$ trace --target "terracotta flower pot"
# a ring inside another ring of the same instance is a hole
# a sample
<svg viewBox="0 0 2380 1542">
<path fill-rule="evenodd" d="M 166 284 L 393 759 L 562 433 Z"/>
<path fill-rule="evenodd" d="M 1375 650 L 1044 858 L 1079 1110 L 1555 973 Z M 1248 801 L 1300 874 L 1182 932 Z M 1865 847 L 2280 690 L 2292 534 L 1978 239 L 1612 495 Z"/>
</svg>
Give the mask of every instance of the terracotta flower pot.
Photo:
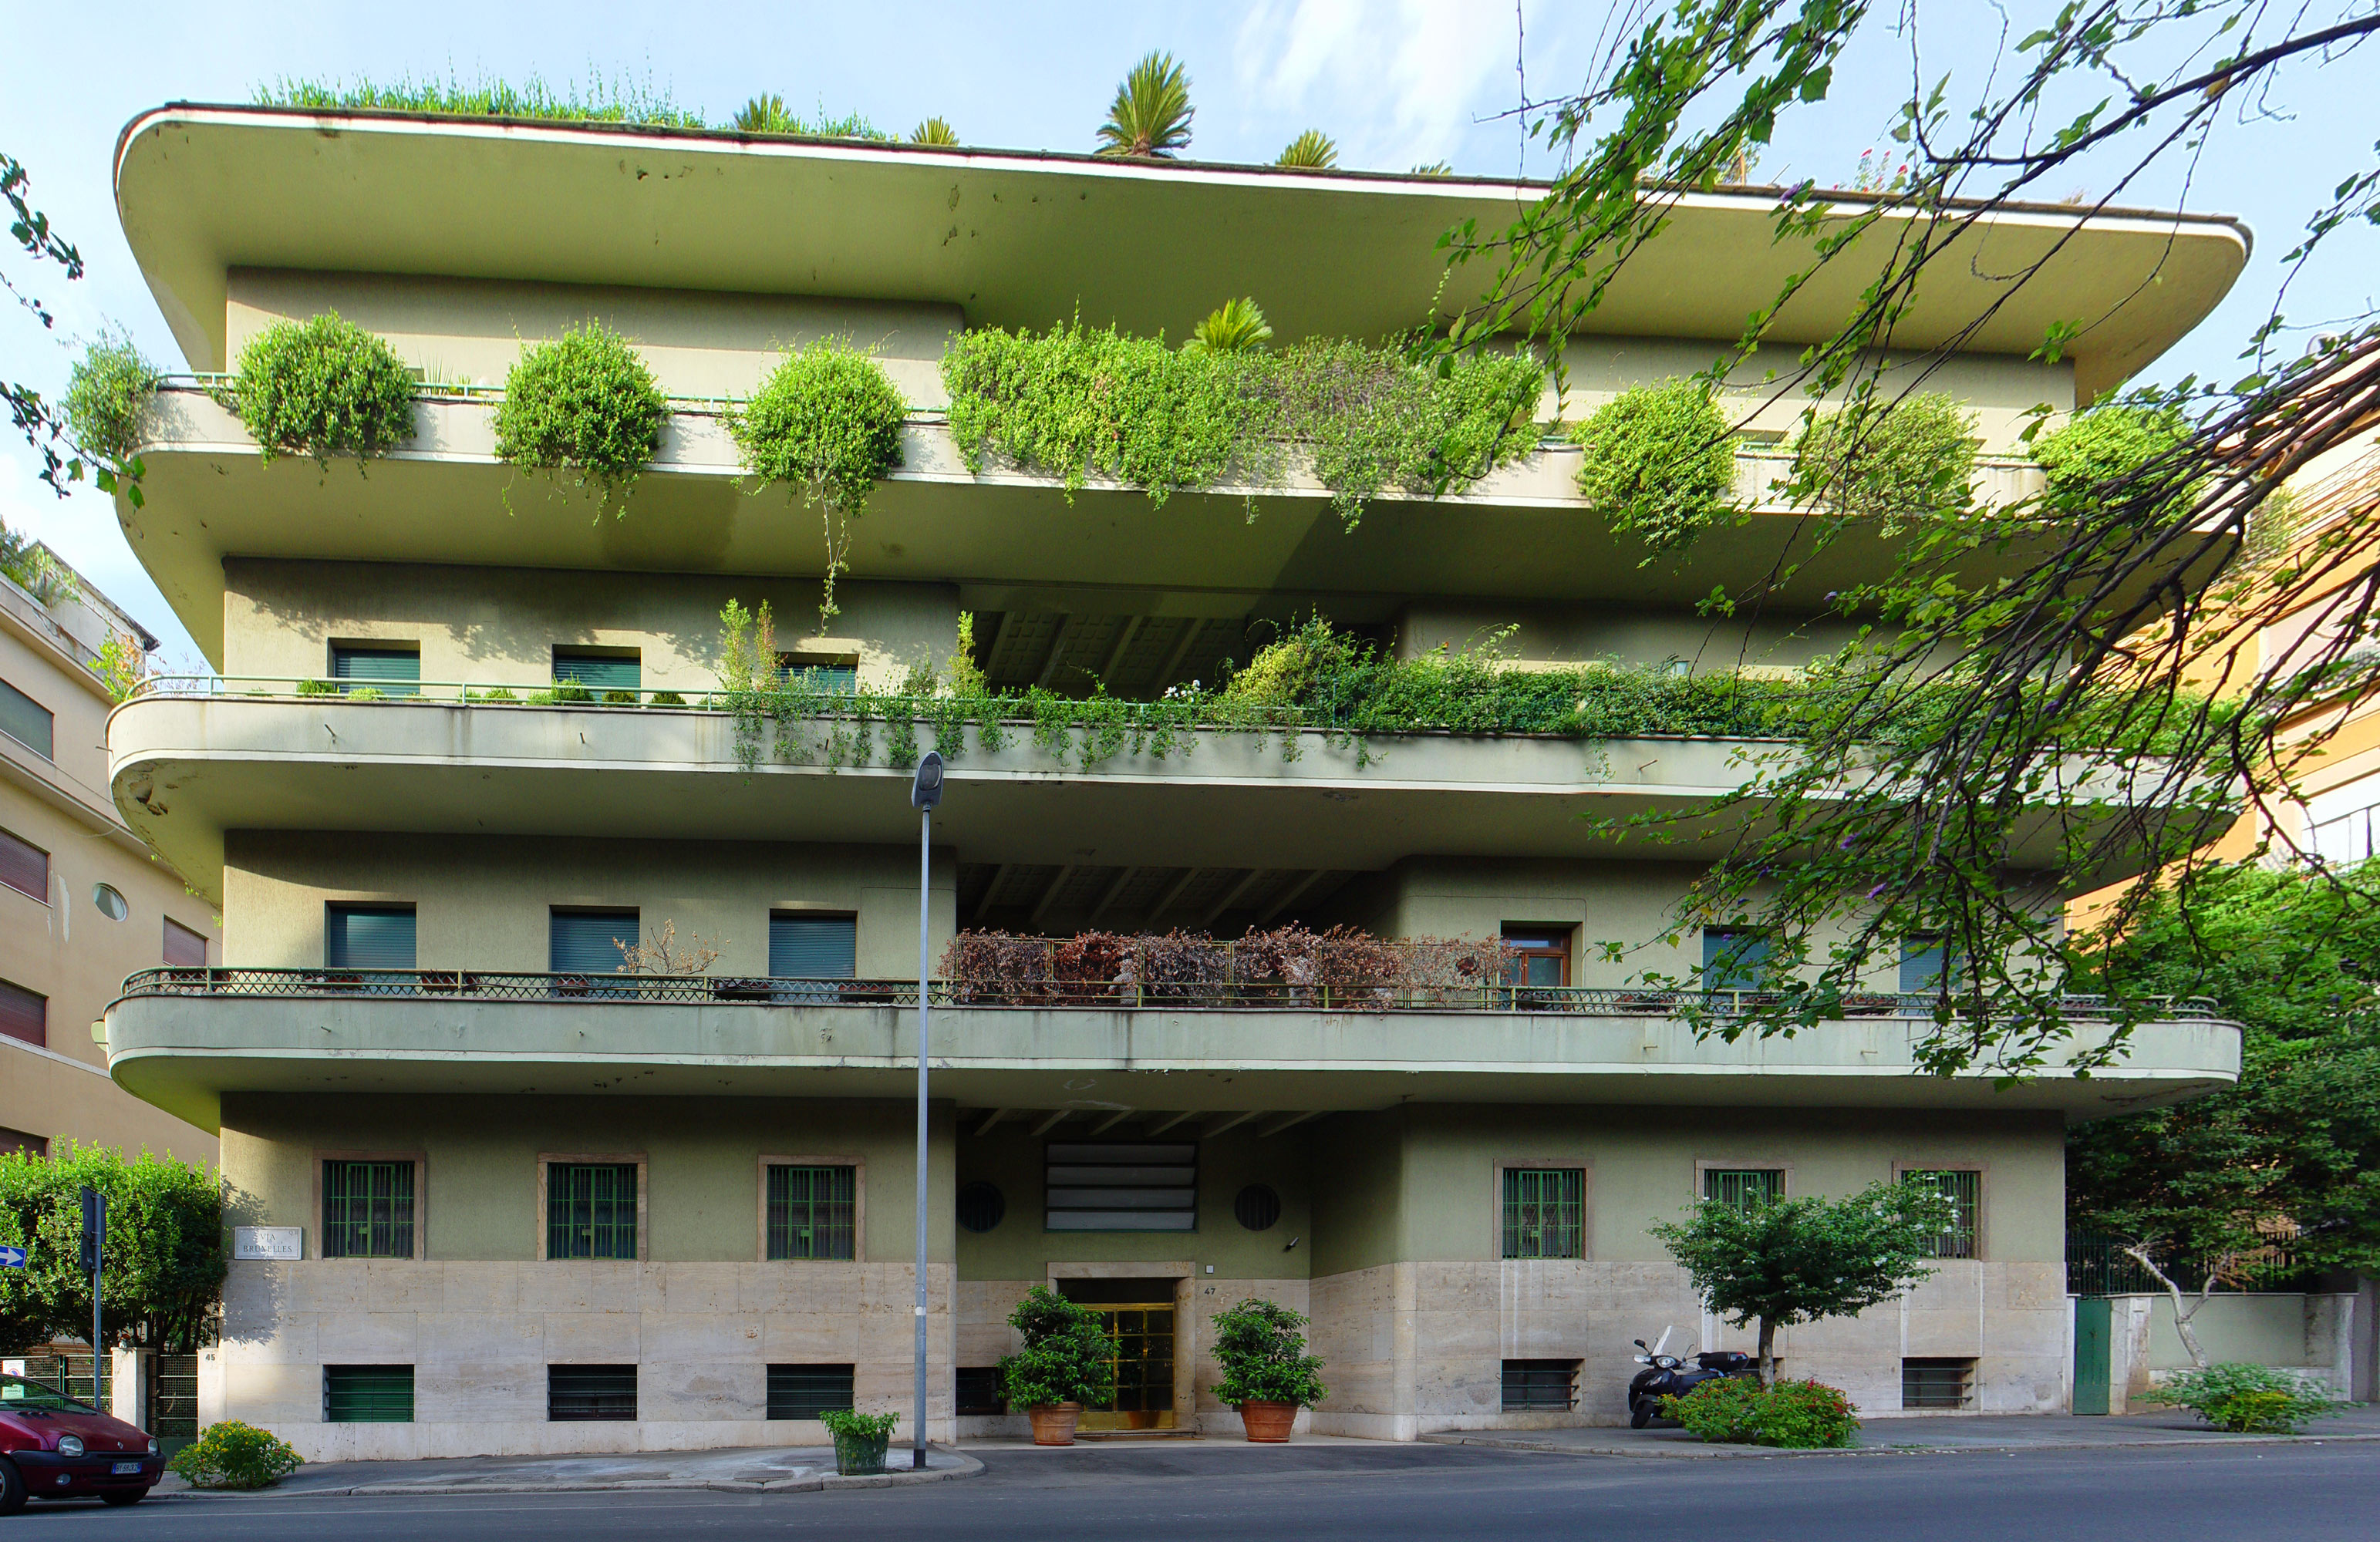
<svg viewBox="0 0 2380 1542">
<path fill-rule="evenodd" d="M 1074 1444 L 1076 1427 L 1083 1409 L 1081 1402 L 1069 1402 L 1031 1406 L 1026 1411 L 1031 1423 L 1035 1444 L 1040 1446 L 1070 1446 Z"/>
<path fill-rule="evenodd" d="M 1249 1401 L 1238 1405 L 1247 1440 L 1252 1442 L 1284 1443 L 1289 1441 L 1298 1404 L 1292 1402 Z"/>
</svg>

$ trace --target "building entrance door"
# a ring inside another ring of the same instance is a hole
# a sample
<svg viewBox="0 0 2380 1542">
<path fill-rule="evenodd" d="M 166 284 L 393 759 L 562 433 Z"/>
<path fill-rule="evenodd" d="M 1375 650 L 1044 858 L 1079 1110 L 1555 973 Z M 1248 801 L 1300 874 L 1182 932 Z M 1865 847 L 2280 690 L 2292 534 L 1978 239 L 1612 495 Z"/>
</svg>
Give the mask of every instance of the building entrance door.
<svg viewBox="0 0 2380 1542">
<path fill-rule="evenodd" d="M 1174 1394 L 1175 1305 L 1171 1301 L 1134 1303 L 1085 1303 L 1118 1342 L 1114 1399 L 1103 1407 L 1086 1408 L 1079 1427 L 1087 1430 L 1169 1429 L 1175 1427 Z"/>
</svg>

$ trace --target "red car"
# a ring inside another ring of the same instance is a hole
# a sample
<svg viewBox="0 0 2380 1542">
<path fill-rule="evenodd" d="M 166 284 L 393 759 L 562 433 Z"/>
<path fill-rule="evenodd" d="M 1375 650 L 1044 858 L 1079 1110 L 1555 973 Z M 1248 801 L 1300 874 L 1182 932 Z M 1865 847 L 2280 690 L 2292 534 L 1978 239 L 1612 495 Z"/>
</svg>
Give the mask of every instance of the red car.
<svg viewBox="0 0 2380 1542">
<path fill-rule="evenodd" d="M 28 1499 L 100 1498 L 111 1506 L 138 1503 L 162 1477 L 165 1464 L 157 1439 L 133 1426 L 67 1398 L 54 1386 L 0 1374 L 0 1515 L 20 1512 Z"/>
</svg>

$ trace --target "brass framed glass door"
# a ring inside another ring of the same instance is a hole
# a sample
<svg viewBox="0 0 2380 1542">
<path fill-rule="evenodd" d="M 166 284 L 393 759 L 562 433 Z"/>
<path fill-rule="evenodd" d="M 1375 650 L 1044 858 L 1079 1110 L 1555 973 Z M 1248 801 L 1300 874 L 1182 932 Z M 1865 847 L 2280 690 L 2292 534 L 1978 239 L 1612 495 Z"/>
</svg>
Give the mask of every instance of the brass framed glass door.
<svg viewBox="0 0 2380 1542">
<path fill-rule="evenodd" d="M 1086 1409 L 1079 1427 L 1088 1430 L 1164 1429 L 1175 1427 L 1174 1377 L 1175 1305 L 1172 1302 L 1124 1304 L 1086 1304 L 1118 1342 L 1114 1401 L 1103 1407 Z"/>
</svg>

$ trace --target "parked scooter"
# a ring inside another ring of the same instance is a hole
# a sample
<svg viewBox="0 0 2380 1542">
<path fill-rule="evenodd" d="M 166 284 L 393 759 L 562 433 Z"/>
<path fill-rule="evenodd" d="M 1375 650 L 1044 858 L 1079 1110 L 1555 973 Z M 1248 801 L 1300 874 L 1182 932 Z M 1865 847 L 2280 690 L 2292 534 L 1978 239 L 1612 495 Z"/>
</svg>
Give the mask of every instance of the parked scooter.
<svg viewBox="0 0 2380 1542">
<path fill-rule="evenodd" d="M 1645 1368 L 1633 1378 L 1627 1389 L 1630 1427 L 1644 1429 L 1657 1422 L 1673 1428 L 1678 1422 L 1661 1413 L 1661 1397 L 1681 1396 L 1706 1382 L 1727 1377 L 1756 1378 L 1756 1358 L 1741 1351 L 1716 1351 L 1696 1353 L 1690 1366 L 1682 1358 L 1663 1353 L 1672 1330 L 1666 1325 L 1658 1340 L 1649 1347 L 1641 1338 L 1633 1342 L 1643 1354 L 1633 1358 Z"/>
</svg>

